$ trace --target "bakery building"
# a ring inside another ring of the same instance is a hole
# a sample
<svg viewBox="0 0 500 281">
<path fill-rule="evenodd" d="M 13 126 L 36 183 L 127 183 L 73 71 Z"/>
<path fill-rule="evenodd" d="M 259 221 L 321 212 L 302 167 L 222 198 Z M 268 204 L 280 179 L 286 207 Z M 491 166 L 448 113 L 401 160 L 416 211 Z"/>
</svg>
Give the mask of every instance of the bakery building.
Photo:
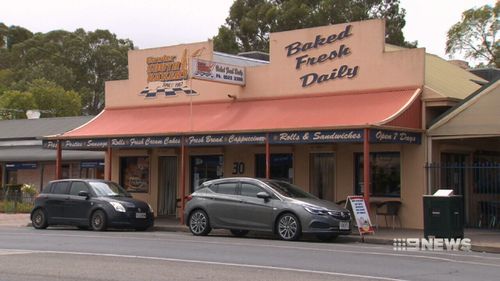
<svg viewBox="0 0 500 281">
<path fill-rule="evenodd" d="M 422 228 L 422 195 L 429 192 L 427 163 L 431 163 L 426 130 L 431 121 L 481 87 L 477 82 L 486 81 L 435 56 L 426 54 L 424 48 L 406 49 L 384 44 L 385 23 L 382 19 L 365 21 L 275 33 L 270 35 L 269 61 L 215 52 L 211 41 L 158 48 L 129 51 L 129 79 L 107 82 L 105 88 L 105 109 L 91 121 L 69 132 L 47 137 L 43 144 L 63 155 L 66 149 L 99 150 L 107 152 L 105 177 L 123 184 L 136 197 L 152 204 L 158 216 L 180 215 L 184 196 L 194 191 L 200 183 L 213 178 L 238 176 L 279 178 L 294 183 L 321 198 L 335 202 L 345 200 L 348 195 L 363 194 L 371 204 L 388 200 L 401 202 L 399 215 L 403 228 Z"/>
</svg>

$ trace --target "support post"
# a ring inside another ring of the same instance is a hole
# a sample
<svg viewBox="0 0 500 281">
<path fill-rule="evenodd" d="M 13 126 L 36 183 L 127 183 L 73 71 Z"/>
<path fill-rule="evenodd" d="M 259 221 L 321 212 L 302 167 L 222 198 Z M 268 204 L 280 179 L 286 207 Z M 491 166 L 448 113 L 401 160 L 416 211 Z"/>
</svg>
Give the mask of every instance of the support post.
<svg viewBox="0 0 500 281">
<path fill-rule="evenodd" d="M 369 211 L 370 189 L 370 151 L 369 136 L 370 132 L 369 128 L 365 128 L 364 131 L 363 153 L 363 174 L 364 196 L 364 200 L 367 207 L 368 212 Z"/>
<path fill-rule="evenodd" d="M 111 141 L 108 141 L 107 149 L 108 167 L 107 172 L 106 179 L 111 181 L 112 175 L 112 154 Z"/>
<path fill-rule="evenodd" d="M 61 141 L 59 140 L 57 140 L 56 151 L 56 172 L 55 179 L 58 180 L 62 178 L 62 152 Z"/>
<path fill-rule="evenodd" d="M 269 179 L 270 177 L 270 150 L 269 137 L 269 133 L 267 133 L 266 136 L 265 151 L 266 165 L 265 170 L 266 168 L 266 179 Z"/>
<path fill-rule="evenodd" d="M 185 156 L 186 151 L 185 144 L 185 138 L 186 137 L 182 136 L 181 141 L 181 162 L 180 166 L 181 170 L 181 185 L 180 198 L 181 202 L 180 211 L 181 212 L 180 217 L 180 222 L 182 226 L 185 223 L 184 220 L 185 198 L 185 194 L 186 176 L 185 161 L 186 163 Z"/>
</svg>

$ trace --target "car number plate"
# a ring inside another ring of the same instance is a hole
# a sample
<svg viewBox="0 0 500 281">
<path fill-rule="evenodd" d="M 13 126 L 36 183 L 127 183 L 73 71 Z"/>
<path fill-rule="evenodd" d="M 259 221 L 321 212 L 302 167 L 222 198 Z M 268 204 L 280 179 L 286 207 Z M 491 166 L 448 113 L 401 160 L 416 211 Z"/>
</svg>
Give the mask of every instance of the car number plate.
<svg viewBox="0 0 500 281">
<path fill-rule="evenodd" d="M 348 230 L 349 228 L 349 222 L 340 222 L 339 228 L 342 230 Z"/>
<path fill-rule="evenodd" d="M 136 218 L 138 218 L 145 219 L 146 217 L 146 213 L 136 213 Z"/>
</svg>

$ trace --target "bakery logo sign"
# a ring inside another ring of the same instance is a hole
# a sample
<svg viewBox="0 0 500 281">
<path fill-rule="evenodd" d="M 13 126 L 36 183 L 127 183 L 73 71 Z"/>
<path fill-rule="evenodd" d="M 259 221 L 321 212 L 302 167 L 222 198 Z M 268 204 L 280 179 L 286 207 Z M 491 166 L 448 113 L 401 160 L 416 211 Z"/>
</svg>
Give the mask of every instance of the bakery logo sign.
<svg viewBox="0 0 500 281">
<path fill-rule="evenodd" d="M 338 61 L 349 56 L 352 52 L 349 46 L 344 43 L 344 40 L 352 36 L 352 25 L 346 25 L 345 29 L 338 33 L 334 33 L 327 36 L 317 35 L 313 41 L 303 42 L 298 41 L 288 45 L 285 48 L 287 57 L 295 56 L 295 69 L 300 70 L 304 68 L 310 67 L 333 61 Z M 352 66 L 345 64 L 340 64 L 340 65 L 333 67 L 329 73 L 321 73 L 311 72 L 304 75 L 299 78 L 301 82 L 301 87 L 306 87 L 326 82 L 344 78 L 351 79 L 357 76 L 359 71 L 359 66 Z M 318 56 L 311 56 L 308 52 L 318 49 L 326 49 L 327 46 L 331 48 Z"/>
<path fill-rule="evenodd" d="M 187 49 L 185 49 L 180 60 L 178 60 L 176 55 L 166 55 L 158 57 L 149 57 L 146 59 L 147 69 L 147 79 L 148 85 L 138 94 L 147 98 L 155 98 L 159 96 L 170 97 L 175 97 L 179 94 L 194 95 L 198 94 L 187 85 L 188 73 L 188 62 Z"/>
<path fill-rule="evenodd" d="M 192 77 L 200 79 L 225 83 L 241 85 L 245 85 L 245 68 L 240 66 L 226 64 L 217 62 L 209 61 L 198 59 L 192 59 Z"/>
</svg>

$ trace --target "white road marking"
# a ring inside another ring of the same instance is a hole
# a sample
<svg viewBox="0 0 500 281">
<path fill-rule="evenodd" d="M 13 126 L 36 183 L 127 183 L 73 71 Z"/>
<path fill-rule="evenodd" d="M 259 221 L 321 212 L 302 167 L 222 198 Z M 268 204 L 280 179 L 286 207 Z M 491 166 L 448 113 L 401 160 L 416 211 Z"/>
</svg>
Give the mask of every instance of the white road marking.
<svg viewBox="0 0 500 281">
<path fill-rule="evenodd" d="M 342 245 L 336 244 L 330 246 L 342 246 L 347 247 L 358 248 L 362 251 L 308 247 L 302 247 L 286 245 L 256 244 L 209 241 L 205 238 L 199 237 L 199 239 L 184 239 L 162 238 L 158 236 L 167 236 L 155 234 L 156 238 L 149 238 L 125 236 L 122 234 L 118 236 L 98 235 L 64 234 L 50 234 L 36 232 L 38 233 L 16 233 L 16 235 L 30 235 L 56 237 L 71 237 L 88 238 L 111 239 L 115 240 L 116 238 L 135 240 L 156 241 L 160 240 L 165 241 L 189 243 L 207 244 L 229 246 L 245 246 L 271 248 L 281 249 L 302 250 L 325 252 L 333 252 L 378 256 L 403 257 L 432 260 L 446 262 L 467 264 L 500 267 L 500 264 L 495 264 L 471 261 L 467 261 L 457 260 L 450 258 L 434 256 L 430 256 L 431 254 L 436 255 L 441 255 L 453 257 L 461 257 L 465 258 L 472 257 L 468 255 L 448 254 L 441 252 L 410 252 L 413 253 L 420 253 L 418 254 L 404 254 L 400 252 L 386 252 L 393 249 L 388 244 L 386 248 L 376 247 L 369 247 L 369 250 L 377 249 L 386 250 L 385 252 L 367 251 L 367 246 L 347 245 Z M 485 259 L 491 259 L 500 260 L 500 258 L 479 256 L 475 255 L 474 257 Z M 7 234 L 5 233 L 0 233 L 0 235 Z"/>
<path fill-rule="evenodd" d="M 286 271 L 293 272 L 317 274 L 335 276 L 349 277 L 380 280 L 397 281 L 409 281 L 405 279 L 402 279 L 378 276 L 364 275 L 335 272 L 321 271 L 301 269 L 260 265 L 218 262 L 195 260 L 191 260 L 171 258 L 154 257 L 130 255 L 108 254 L 81 252 L 50 251 L 38 251 L 40 250 L 32 251 L 15 250 L 7 249 L 9 250 L 0 249 L 0 254 L 4 251 L 8 251 L 26 254 L 31 254 L 35 253 L 42 254 L 59 254 L 74 255 L 95 256 L 104 257 L 125 258 L 138 259 L 162 261 L 172 262 L 176 262 L 211 265 L 226 266 L 260 269 Z"/>
</svg>

